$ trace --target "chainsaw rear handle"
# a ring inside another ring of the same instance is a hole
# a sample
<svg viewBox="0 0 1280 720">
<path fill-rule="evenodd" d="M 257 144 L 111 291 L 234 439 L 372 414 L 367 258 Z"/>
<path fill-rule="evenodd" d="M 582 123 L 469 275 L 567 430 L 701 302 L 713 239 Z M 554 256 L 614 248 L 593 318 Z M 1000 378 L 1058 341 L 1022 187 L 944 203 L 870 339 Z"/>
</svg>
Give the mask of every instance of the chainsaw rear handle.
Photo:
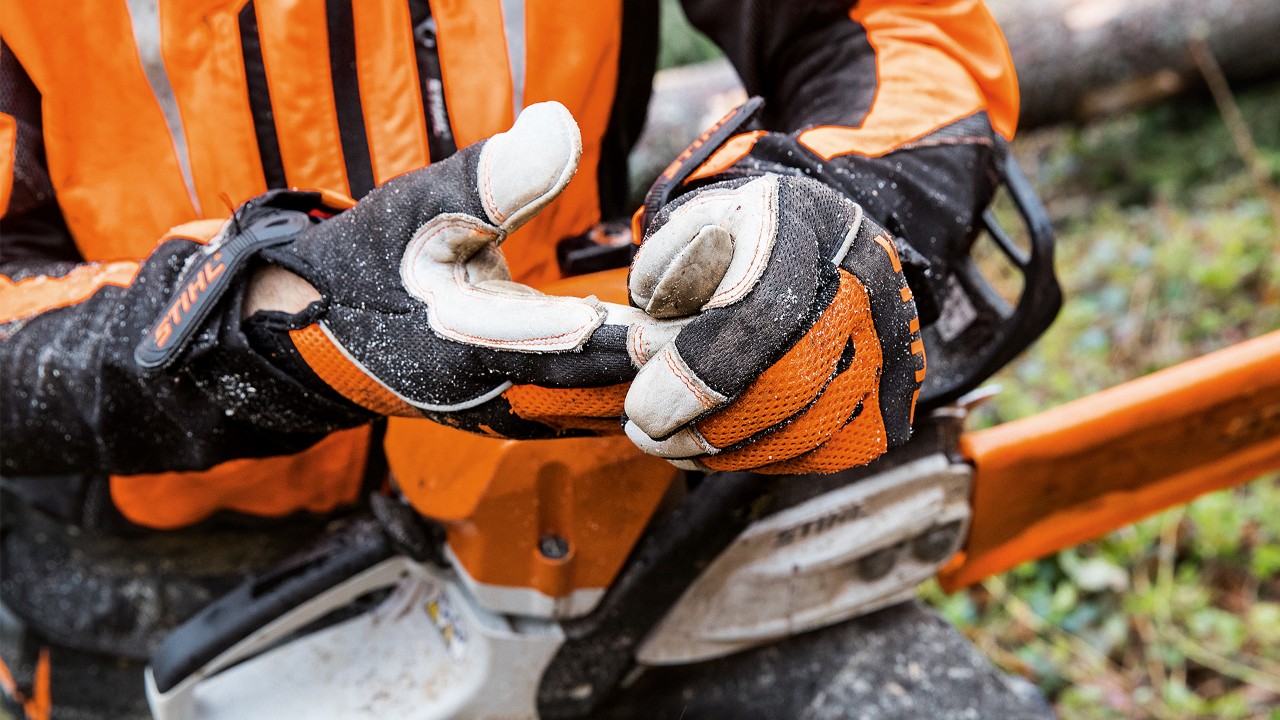
<svg viewBox="0 0 1280 720">
<path fill-rule="evenodd" d="M 377 521 L 364 518 L 340 532 L 330 536 L 303 552 L 287 559 L 266 573 L 251 579 L 209 605 L 170 634 L 152 656 L 150 669 L 157 691 L 168 692 L 270 623 L 322 593 L 392 557 L 397 551 Z"/>
<path fill-rule="evenodd" d="M 983 212 L 981 224 L 953 260 L 953 267 L 938 295 L 942 311 L 938 320 L 923 329 L 928 367 L 919 403 L 922 408 L 934 408 L 953 402 L 983 382 L 1031 344 L 1049 327 L 1062 305 L 1062 293 L 1054 271 L 1054 235 L 1050 219 L 1037 194 L 1010 152 L 995 164 L 1001 185 L 1006 189 L 1029 236 L 1028 248 L 1024 251 L 1000 225 L 990 207 Z M 972 257 L 973 246 L 985 231 L 1021 276 L 1023 288 L 1012 308 L 985 278 Z"/>
</svg>

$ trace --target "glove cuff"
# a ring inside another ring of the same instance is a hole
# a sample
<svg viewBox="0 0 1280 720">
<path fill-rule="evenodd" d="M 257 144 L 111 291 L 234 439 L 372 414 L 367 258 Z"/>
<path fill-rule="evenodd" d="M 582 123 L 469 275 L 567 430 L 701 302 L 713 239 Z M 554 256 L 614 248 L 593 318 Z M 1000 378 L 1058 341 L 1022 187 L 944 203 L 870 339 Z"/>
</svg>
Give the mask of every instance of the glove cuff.
<svg viewBox="0 0 1280 720">
<path fill-rule="evenodd" d="M 135 363 L 147 371 L 167 367 L 175 361 L 227 296 L 229 290 L 238 287 L 253 258 L 270 248 L 290 244 L 311 225 L 324 217 L 321 193 L 274 191 L 245 202 L 223 226 L 222 230 L 190 259 L 174 285 L 168 301 L 134 350 Z"/>
</svg>

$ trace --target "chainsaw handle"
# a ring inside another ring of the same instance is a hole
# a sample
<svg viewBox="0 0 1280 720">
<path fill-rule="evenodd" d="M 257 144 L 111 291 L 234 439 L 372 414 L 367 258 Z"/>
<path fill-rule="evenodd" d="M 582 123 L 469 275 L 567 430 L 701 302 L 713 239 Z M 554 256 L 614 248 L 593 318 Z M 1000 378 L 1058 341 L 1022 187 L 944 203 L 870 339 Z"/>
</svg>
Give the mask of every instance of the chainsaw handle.
<svg viewBox="0 0 1280 720">
<path fill-rule="evenodd" d="M 979 385 L 1037 339 L 1053 321 L 1062 303 L 1062 293 L 1054 271 L 1054 234 L 1050 219 L 1035 190 L 1012 155 L 1008 152 L 995 164 L 1000 186 L 1007 192 L 1029 237 L 1027 250 L 1019 246 L 997 221 L 990 207 L 983 212 L 978 228 L 952 266 L 940 296 L 941 314 L 937 321 L 923 329 L 928 368 L 918 405 L 922 408 L 935 408 L 952 402 Z M 984 276 L 972 256 L 972 247 L 982 233 L 987 234 L 1021 277 L 1023 291 L 1011 307 Z"/>
<path fill-rule="evenodd" d="M 372 519 L 359 520 L 339 533 L 329 536 L 306 551 L 288 558 L 273 568 L 244 582 L 234 590 L 213 602 L 173 631 L 152 655 L 150 669 L 157 691 L 168 692 L 193 675 L 204 670 L 214 672 L 217 668 L 208 668 L 222 655 L 271 623 L 320 594 L 392 557 L 396 551 L 379 524 Z"/>
</svg>

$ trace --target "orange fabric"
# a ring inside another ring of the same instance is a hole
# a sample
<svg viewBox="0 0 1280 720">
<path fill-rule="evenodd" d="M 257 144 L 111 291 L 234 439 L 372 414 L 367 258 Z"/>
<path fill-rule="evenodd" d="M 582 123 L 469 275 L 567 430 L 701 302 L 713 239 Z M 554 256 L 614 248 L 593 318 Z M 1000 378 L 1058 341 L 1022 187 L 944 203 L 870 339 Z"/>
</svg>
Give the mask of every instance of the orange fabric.
<svg viewBox="0 0 1280 720">
<path fill-rule="evenodd" d="M 140 267 L 138 263 L 129 261 L 80 265 L 62 277 L 36 276 L 14 282 L 6 276 L 0 275 L 0 323 L 5 323 L 39 314 L 50 310 L 83 302 L 104 286 L 126 287 L 131 284 Z"/>
<path fill-rule="evenodd" d="M 690 183 L 721 172 L 740 160 L 748 154 L 761 136 L 765 135 L 766 131 L 760 130 L 733 136 L 718 149 L 686 179 L 684 183 Z"/>
<path fill-rule="evenodd" d="M 0 113 L 0 218 L 7 213 L 14 177 L 14 169 L 16 161 L 16 120 L 8 114 Z"/>
<path fill-rule="evenodd" d="M 33 676 L 32 698 L 26 698 L 18 688 L 6 663 L 0 657 L 0 691 L 10 699 L 21 704 L 24 716 L 22 720 L 49 720 L 52 708 L 51 697 L 51 666 L 48 647 L 41 647 Z"/>
<path fill-rule="evenodd" d="M 265 72 L 272 102 L 281 156 L 289 186 L 324 188 L 350 195 L 337 119 L 335 99 L 329 67 L 330 59 L 325 0 L 293 0 L 289 2 L 255 2 Z"/>
<path fill-rule="evenodd" d="M 883 421 L 878 398 L 878 392 L 874 392 L 864 400 L 863 411 L 829 440 L 814 450 L 793 459 L 756 468 L 756 472 L 767 474 L 801 474 L 810 473 L 829 474 L 868 463 L 880 456 L 887 450 Z"/>
<path fill-rule="evenodd" d="M 220 232 L 226 221 L 221 219 L 204 219 L 202 220 L 195 220 L 169 229 L 160 239 L 159 244 L 171 239 L 178 238 L 193 240 L 206 245 Z"/>
<path fill-rule="evenodd" d="M 51 666 L 48 647 L 41 647 L 33 676 L 32 698 L 25 698 L 18 688 L 6 663 L 0 657 L 0 691 L 9 698 L 21 703 L 24 713 L 24 720 L 49 720 L 52 708 L 51 697 Z"/>
<path fill-rule="evenodd" d="M 52 709 L 51 664 L 49 651 L 47 647 L 42 647 L 39 653 L 33 679 L 32 697 L 24 702 L 23 706 L 28 720 L 50 720 Z"/>
<path fill-rule="evenodd" d="M 403 0 L 362 0 L 353 4 L 353 14 L 358 82 L 375 183 L 381 184 L 398 175 L 426 165 L 429 161 L 426 130 L 408 3 Z"/>
<path fill-rule="evenodd" d="M 310 368 L 325 382 L 336 391 L 352 401 L 379 414 L 417 417 L 422 415 L 413 407 L 355 365 L 320 326 L 313 324 L 301 329 L 290 331 L 290 338 Z"/>
<path fill-rule="evenodd" d="M 601 301 L 624 305 L 629 305 L 629 293 L 627 285 L 629 268 L 617 268 L 583 275 L 565 278 L 549 283 L 537 285 L 537 289 L 551 295 L 582 297 L 594 296 Z"/>
<path fill-rule="evenodd" d="M 727 447 L 786 420 L 810 403 L 830 381 L 837 362 L 849 339 L 853 337 L 856 349 L 861 353 L 865 345 L 874 344 L 878 349 L 878 340 L 872 327 L 868 336 L 860 335 L 864 326 L 859 316 L 870 313 L 866 292 L 852 275 L 841 270 L 839 288 L 830 306 L 819 318 L 811 329 L 776 363 L 762 374 L 745 392 L 718 412 L 697 424 L 697 430 L 715 447 Z"/>
<path fill-rule="evenodd" d="M 583 234 L 600 219 L 597 172 L 600 156 L 600 139 L 609 121 L 616 86 L 621 33 L 621 0 L 594 0 L 590 2 L 525 2 L 526 47 L 525 105 L 553 99 L 565 104 L 583 130 L 583 151 L 578 171 L 560 196 L 505 243 L 503 249 L 515 279 L 532 284 L 558 278 L 561 274 L 553 253 L 548 251 L 556 239 Z"/>
<path fill-rule="evenodd" d="M 126 3 L 80 2 L 76 0 L 6 1 L 2 15 L 4 39 L 42 94 L 43 126 L 50 175 L 61 209 L 83 256 L 90 261 L 143 257 L 166 229 L 195 218 L 165 119 L 148 83 L 134 41 Z M 145 202 L 138 195 L 145 189 Z"/>
<path fill-rule="evenodd" d="M 1030 417 L 963 436 L 962 450 L 975 466 L 973 518 L 963 563 L 939 577 L 946 589 L 956 589 L 1012 567 L 1102 535 L 1165 508 L 1189 501 L 1202 493 L 1242 483 L 1280 466 L 1280 337 L 1277 331 L 1129 382 Z"/>
<path fill-rule="evenodd" d="M 323 204 L 328 208 L 334 210 L 344 210 L 352 208 L 356 205 L 356 201 L 348 195 L 325 188 L 299 188 L 301 189 L 319 193 Z"/>
<path fill-rule="evenodd" d="M 857 355 L 852 366 L 829 384 L 815 403 L 796 418 L 778 430 L 743 448 L 702 459 L 703 463 L 715 470 L 741 470 L 770 465 L 770 461 L 782 461 L 810 451 L 824 443 L 835 442 L 830 450 L 820 449 L 794 463 L 783 463 L 784 469 L 771 469 L 770 472 L 802 472 L 791 467 L 817 467 L 824 463 L 848 462 L 824 471 L 830 472 L 866 462 L 885 452 L 886 435 L 879 412 L 878 390 L 882 357 L 866 291 L 852 276 L 842 271 L 841 293 L 836 299 L 852 309 L 843 315 L 841 325 L 810 331 L 820 334 L 831 332 L 842 350 L 848 338 L 853 338 Z M 861 401 L 864 409 L 852 423 L 845 424 Z"/>
<path fill-rule="evenodd" d="M 442 76 L 446 100 L 457 146 L 461 148 L 509 128 L 514 120 L 512 101 L 513 95 L 500 0 L 435 0 L 430 6 L 437 25 L 438 50 L 443 69 Z"/>
<path fill-rule="evenodd" d="M 549 388 L 532 385 L 515 385 L 502 394 L 508 401 L 514 413 L 521 418 L 542 423 L 558 429 L 574 428 L 617 433 L 622 431 L 621 422 L 625 399 L 630 383 L 594 388 Z"/>
<path fill-rule="evenodd" d="M 862 25 L 876 54 L 877 91 L 869 112 L 858 127 L 822 126 L 801 132 L 798 141 L 825 159 L 853 153 L 880 156 L 960 119 L 986 109 L 995 130 L 1006 138 L 1013 138 L 1018 116 L 1018 90 L 1011 57 L 998 27 L 982 0 L 918 1 L 862 0 L 850 12 L 850 18 Z"/>
<path fill-rule="evenodd" d="M 369 428 L 361 427 L 332 434 L 306 451 L 292 455 L 228 461 L 202 472 L 149 474 L 110 477 L 110 495 L 124 516 L 133 522 L 156 529 L 174 529 L 200 522 L 221 509 L 260 516 L 279 517 L 298 511 L 322 513 L 356 501 L 360 490 L 369 443 Z"/>
<path fill-rule="evenodd" d="M 184 128 L 193 179 L 203 214 L 227 215 L 233 207 L 267 190 L 249 106 L 237 13 L 229 12 L 227 0 L 185 0 L 181 2 L 163 2 L 161 11 L 162 51 L 166 68 L 184 71 L 168 73 Z"/>
<path fill-rule="evenodd" d="M 77 3 L 70 0 L 14 0 L 5 6 L 3 34 L 43 95 L 45 134 L 52 181 L 75 241 L 87 260 L 145 257 L 164 230 L 196 218 L 166 121 L 142 67 L 127 6 L 114 3 Z M 598 219 L 596 166 L 615 88 L 620 27 L 620 0 L 589 3 L 554 0 L 525 6 L 525 104 L 553 98 L 565 102 L 583 127 L 584 151 L 581 171 L 552 206 L 506 246 L 514 277 L 525 282 L 558 278 L 553 248 L 556 239 L 581 233 Z M 163 1 L 160 14 L 162 55 L 183 127 L 195 190 L 204 216 L 227 217 L 231 207 L 266 188 L 248 104 L 237 16 L 244 4 L 205 0 L 182 3 Z M 329 70 L 324 0 L 255 2 L 263 57 L 283 163 L 290 186 L 317 187 L 348 193 Z M 355 4 L 356 68 L 375 179 L 380 182 L 421 165 L 427 159 L 420 94 L 404 2 L 372 0 Z M 439 0 L 431 6 L 437 23 L 446 97 L 459 147 L 508 128 L 513 118 L 511 79 L 501 0 Z M 78 32 L 65 31 L 72 19 Z"/>
</svg>

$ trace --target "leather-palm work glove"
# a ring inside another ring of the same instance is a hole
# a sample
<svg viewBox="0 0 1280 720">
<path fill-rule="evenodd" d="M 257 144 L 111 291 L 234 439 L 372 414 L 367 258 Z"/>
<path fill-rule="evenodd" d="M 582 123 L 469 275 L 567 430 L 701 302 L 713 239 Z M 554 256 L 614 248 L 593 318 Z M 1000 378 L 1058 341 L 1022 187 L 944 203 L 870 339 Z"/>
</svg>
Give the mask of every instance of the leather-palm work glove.
<svg viewBox="0 0 1280 720">
<path fill-rule="evenodd" d="M 854 201 L 782 160 L 801 150 L 787 135 L 750 133 L 750 153 L 725 168 L 698 167 L 729 135 L 723 121 L 664 173 L 647 200 L 644 239 L 628 278 L 632 302 L 657 318 L 694 318 L 667 344 L 648 356 L 626 396 L 627 434 L 640 447 L 689 469 L 748 470 L 770 473 L 830 473 L 865 463 L 907 440 L 925 368 L 918 316 L 895 240 Z"/>
<path fill-rule="evenodd" d="M 300 358 L 304 366 L 285 369 L 313 388 L 317 380 L 373 415 L 427 417 L 449 425 L 502 437 L 529 438 L 620 431 L 622 402 L 635 368 L 628 351 L 628 332 L 645 325 L 660 336 L 664 331 L 638 310 L 588 299 L 548 296 L 513 282 L 498 245 L 550 202 L 568 185 L 582 152 L 578 126 L 565 108 L 553 102 L 526 107 L 511 130 L 464 149 L 448 159 L 390 181 L 341 213 L 334 200 L 315 193 L 275 193 L 252 202 L 237 214 L 235 238 L 212 244 L 228 267 L 253 254 L 295 274 L 317 289 L 320 298 L 275 334 L 283 349 L 274 356 Z M 162 320 L 139 348 L 139 362 L 164 363 L 159 337 L 169 335 Z M 272 228 L 301 223 L 302 231 L 271 240 Z"/>
</svg>

